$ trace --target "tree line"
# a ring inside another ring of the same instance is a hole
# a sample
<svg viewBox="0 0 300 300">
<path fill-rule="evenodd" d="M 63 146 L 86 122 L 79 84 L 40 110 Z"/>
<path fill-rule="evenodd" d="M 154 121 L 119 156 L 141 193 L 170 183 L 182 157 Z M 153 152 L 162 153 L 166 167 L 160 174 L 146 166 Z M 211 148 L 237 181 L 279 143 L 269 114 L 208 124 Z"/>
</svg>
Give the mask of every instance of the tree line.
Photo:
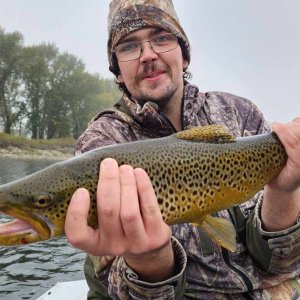
<svg viewBox="0 0 300 300">
<path fill-rule="evenodd" d="M 112 105 L 120 97 L 120 92 L 113 79 L 104 79 L 98 74 L 91 74 L 86 71 L 83 61 L 68 52 L 61 53 L 55 44 L 45 43 L 29 46 L 23 46 L 23 35 L 19 32 L 6 33 L 0 26 L 0 126 L 5 133 L 12 134 L 29 135 L 33 139 L 46 139 L 68 137 L 78 138 L 86 127 L 89 121 L 97 112 Z"/>
</svg>

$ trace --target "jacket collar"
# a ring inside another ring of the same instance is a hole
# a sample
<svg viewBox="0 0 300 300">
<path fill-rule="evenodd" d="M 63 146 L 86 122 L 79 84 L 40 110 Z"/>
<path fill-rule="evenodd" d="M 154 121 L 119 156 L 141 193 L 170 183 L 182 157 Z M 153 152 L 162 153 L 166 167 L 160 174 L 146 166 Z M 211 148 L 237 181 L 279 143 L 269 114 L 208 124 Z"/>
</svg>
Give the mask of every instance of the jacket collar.
<svg viewBox="0 0 300 300">
<path fill-rule="evenodd" d="M 169 135 L 175 132 L 175 129 L 167 117 L 160 112 L 157 104 L 153 102 L 149 101 L 142 105 L 124 93 L 119 101 L 114 105 L 113 109 L 108 109 L 101 112 L 93 118 L 92 122 L 100 118 L 101 116 L 109 114 L 120 120 L 129 124 L 134 127 L 138 127 L 141 129 L 150 131 L 152 136 L 160 137 Z M 202 109 L 206 99 L 205 94 L 199 92 L 199 90 L 197 86 L 186 83 L 184 89 L 181 110 L 181 119 L 184 130 L 195 126 L 199 126 L 197 116 L 201 109 Z"/>
<path fill-rule="evenodd" d="M 133 120 L 144 127 L 152 131 L 158 131 L 160 136 L 163 135 L 168 135 L 175 132 L 175 130 L 173 126 L 166 116 L 160 112 L 157 104 L 153 102 L 149 101 L 142 105 L 141 105 L 136 101 L 128 96 L 129 95 L 124 94 L 122 98 Z M 199 97 L 199 89 L 195 86 L 187 83 L 184 88 L 184 93 L 182 101 L 181 112 L 181 116 L 182 124 L 184 129 L 191 127 L 193 127 L 193 120 L 190 115 L 200 110 L 204 103 L 203 97 Z"/>
</svg>

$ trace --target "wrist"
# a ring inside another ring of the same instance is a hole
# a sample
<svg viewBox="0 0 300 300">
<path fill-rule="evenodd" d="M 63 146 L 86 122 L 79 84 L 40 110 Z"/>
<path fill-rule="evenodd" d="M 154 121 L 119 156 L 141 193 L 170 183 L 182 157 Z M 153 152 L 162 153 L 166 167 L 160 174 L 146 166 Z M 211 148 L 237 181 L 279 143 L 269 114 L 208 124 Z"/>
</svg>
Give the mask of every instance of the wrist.
<svg viewBox="0 0 300 300">
<path fill-rule="evenodd" d="M 156 282 L 165 280 L 174 275 L 175 270 L 174 254 L 171 241 L 171 239 L 167 244 L 160 248 L 146 253 L 135 255 L 125 255 L 123 256 L 126 263 L 134 272 L 136 272 L 140 279 L 149 282 Z"/>
<path fill-rule="evenodd" d="M 267 185 L 264 192 L 264 197 L 262 205 L 261 216 L 262 223 L 264 230 L 269 231 L 278 231 L 283 230 L 295 225 L 299 219 L 300 209 L 300 187 L 292 191 L 288 191 L 280 189 L 277 189 L 273 186 Z"/>
</svg>

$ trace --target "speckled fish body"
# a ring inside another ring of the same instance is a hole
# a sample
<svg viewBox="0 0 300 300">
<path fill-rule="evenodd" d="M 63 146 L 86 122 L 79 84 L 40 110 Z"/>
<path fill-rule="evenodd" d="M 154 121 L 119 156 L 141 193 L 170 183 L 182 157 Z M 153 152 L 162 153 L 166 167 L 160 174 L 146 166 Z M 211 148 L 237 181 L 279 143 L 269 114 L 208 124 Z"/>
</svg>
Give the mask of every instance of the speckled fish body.
<svg viewBox="0 0 300 300">
<path fill-rule="evenodd" d="M 205 127 L 198 127 L 163 138 L 140 141 L 103 147 L 83 154 L 65 161 L 54 164 L 45 169 L 14 182 L 0 186 L 0 211 L 18 219 L 9 223 L 0 225 L 0 245 L 18 245 L 44 240 L 64 234 L 64 223 L 68 205 L 75 190 L 80 187 L 88 189 L 91 195 L 91 205 L 89 217 L 89 224 L 93 227 L 97 226 L 96 204 L 95 200 L 99 168 L 99 164 L 104 158 L 111 157 L 116 159 L 120 165 L 127 164 L 145 169 L 153 184 L 164 220 L 169 224 L 182 223 L 196 223 L 200 225 L 211 219 L 209 215 L 215 212 L 234 206 L 247 200 L 259 191 L 267 183 L 279 173 L 286 161 L 286 152 L 274 133 L 236 139 L 227 132 L 222 126 L 214 125 Z"/>
</svg>

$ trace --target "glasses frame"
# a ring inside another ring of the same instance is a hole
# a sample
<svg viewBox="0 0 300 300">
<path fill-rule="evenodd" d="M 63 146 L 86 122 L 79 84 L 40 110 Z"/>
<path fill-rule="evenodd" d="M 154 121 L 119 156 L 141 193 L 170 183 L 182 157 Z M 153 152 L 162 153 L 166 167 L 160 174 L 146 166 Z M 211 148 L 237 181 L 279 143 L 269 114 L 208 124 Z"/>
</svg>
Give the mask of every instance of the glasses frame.
<svg viewBox="0 0 300 300">
<path fill-rule="evenodd" d="M 150 38 L 147 39 L 149 40 L 144 40 L 140 42 L 135 42 L 138 43 L 140 45 L 147 42 L 149 43 L 150 47 L 154 53 L 159 54 L 169 52 L 177 48 L 179 44 L 179 38 L 181 37 L 173 33 L 166 33 L 164 34 L 158 34 Z M 154 50 L 152 45 L 151 42 L 152 39 L 157 37 L 161 35 L 172 35 L 175 37 L 176 37 L 177 42 L 175 47 L 169 50 L 158 52 L 157 52 Z M 139 59 L 141 57 L 142 51 L 142 47 L 140 47 L 140 51 L 139 56 L 133 59 L 125 60 L 119 60 L 119 59 L 116 53 L 116 48 L 122 45 L 128 43 L 132 43 L 130 42 L 126 42 L 118 45 L 113 48 L 112 52 L 115 56 L 119 62 L 127 62 Z"/>
</svg>

